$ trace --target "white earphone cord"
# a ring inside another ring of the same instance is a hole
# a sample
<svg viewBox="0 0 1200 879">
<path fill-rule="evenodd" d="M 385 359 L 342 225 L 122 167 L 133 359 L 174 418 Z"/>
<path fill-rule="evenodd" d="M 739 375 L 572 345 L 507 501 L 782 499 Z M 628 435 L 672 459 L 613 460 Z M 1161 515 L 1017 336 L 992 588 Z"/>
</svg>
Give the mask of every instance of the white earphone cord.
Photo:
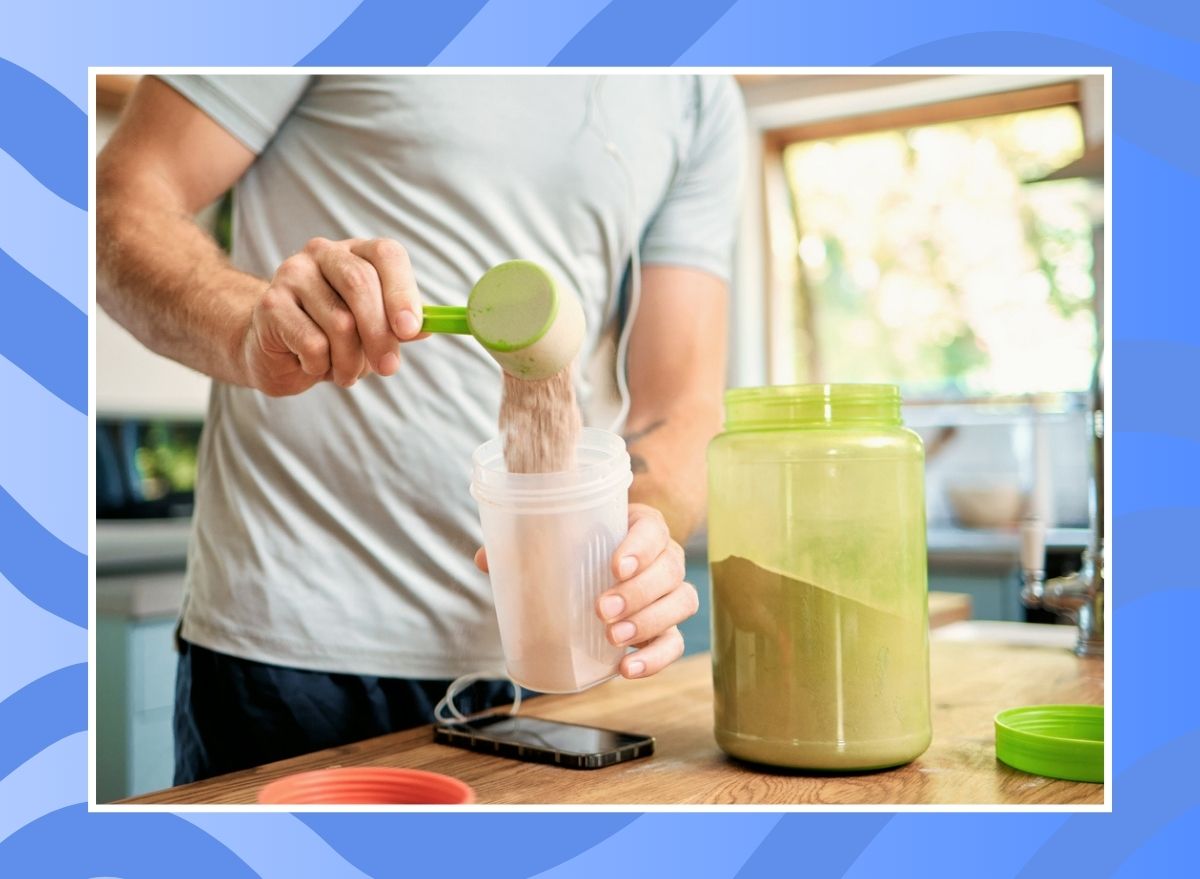
<svg viewBox="0 0 1200 879">
<path fill-rule="evenodd" d="M 607 79 L 599 77 L 593 84 L 589 106 L 594 103 L 596 110 L 595 116 L 606 152 L 613 157 L 627 179 L 629 198 L 629 213 L 627 226 L 632 236 L 629 261 L 629 298 L 625 320 L 618 337 L 615 370 L 620 403 L 617 415 L 609 429 L 613 432 L 620 432 L 628 416 L 631 402 L 627 378 L 627 363 L 629 339 L 640 303 L 641 289 L 640 233 L 638 221 L 637 187 L 633 171 L 615 143 L 608 134 L 602 109 L 599 104 L 600 92 Z"/>
<path fill-rule="evenodd" d="M 615 433 L 621 432 L 630 410 L 630 396 L 627 377 L 628 346 L 632 327 L 640 304 L 641 286 L 640 235 L 638 221 L 636 178 L 617 145 L 610 139 L 599 104 L 600 92 L 606 79 L 598 77 L 591 86 L 586 114 L 588 125 L 596 120 L 605 151 L 614 158 L 627 180 L 629 196 L 628 227 L 632 235 L 629 262 L 629 297 L 625 320 L 618 336 L 616 354 L 615 377 L 621 404 L 609 430 Z M 475 672 L 457 678 L 448 687 L 446 693 L 433 709 L 434 722 L 443 724 L 466 723 L 479 714 L 465 715 L 459 710 L 454 701 L 465 688 L 481 680 L 508 680 L 513 687 L 515 695 L 508 714 L 518 714 L 522 699 L 522 688 L 508 675 L 496 676 L 486 672 Z"/>
<path fill-rule="evenodd" d="M 433 709 L 434 722 L 443 724 L 466 723 L 478 714 L 464 715 L 455 704 L 455 700 L 465 688 L 479 681 L 500 679 L 509 681 L 514 688 L 514 698 L 509 711 L 510 716 L 518 713 L 522 700 L 522 688 L 507 675 L 497 676 L 487 672 L 478 672 L 461 676 L 453 681 L 447 689 L 446 693 Z"/>
</svg>

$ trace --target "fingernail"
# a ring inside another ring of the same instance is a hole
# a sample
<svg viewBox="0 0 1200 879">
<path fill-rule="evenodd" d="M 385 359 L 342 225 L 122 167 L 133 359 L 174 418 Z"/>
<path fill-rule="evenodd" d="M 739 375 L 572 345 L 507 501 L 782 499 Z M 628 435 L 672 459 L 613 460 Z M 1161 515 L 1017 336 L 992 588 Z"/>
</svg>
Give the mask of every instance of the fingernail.
<svg viewBox="0 0 1200 879">
<path fill-rule="evenodd" d="M 640 676 L 645 670 L 645 663 L 639 660 L 633 660 L 628 663 L 628 674 L 633 677 Z"/>
<path fill-rule="evenodd" d="M 636 631 L 636 627 L 632 622 L 624 621 L 612 625 L 611 632 L 614 641 L 619 644 L 630 640 L 634 635 Z"/>
<path fill-rule="evenodd" d="M 421 321 L 413 311 L 409 310 L 404 310 L 399 315 L 397 322 L 398 334 L 401 339 L 408 339 L 418 334 L 421 327 Z"/>
<path fill-rule="evenodd" d="M 631 556 L 627 556 L 621 559 L 618 569 L 619 576 L 623 579 L 630 577 L 637 569 L 638 563 L 636 558 Z"/>
<path fill-rule="evenodd" d="M 599 607 L 603 619 L 610 620 L 619 616 L 625 607 L 625 602 L 623 598 L 618 595 L 610 595 L 600 598 Z"/>
<path fill-rule="evenodd" d="M 381 375 L 388 376 L 393 375 L 399 367 L 399 358 L 397 354 L 393 352 L 389 352 L 382 357 L 380 361 L 378 370 Z"/>
</svg>

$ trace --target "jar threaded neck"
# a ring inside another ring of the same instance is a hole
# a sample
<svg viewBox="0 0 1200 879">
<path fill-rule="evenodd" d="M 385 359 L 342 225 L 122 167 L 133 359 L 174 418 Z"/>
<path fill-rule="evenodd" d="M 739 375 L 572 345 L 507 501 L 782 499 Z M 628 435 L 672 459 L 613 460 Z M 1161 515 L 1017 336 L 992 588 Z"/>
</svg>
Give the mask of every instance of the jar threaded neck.
<svg viewBox="0 0 1200 879">
<path fill-rule="evenodd" d="M 725 393 L 725 431 L 777 428 L 875 424 L 897 426 L 901 424 L 899 387 L 889 384 L 804 384 L 799 385 L 735 388 Z"/>
</svg>

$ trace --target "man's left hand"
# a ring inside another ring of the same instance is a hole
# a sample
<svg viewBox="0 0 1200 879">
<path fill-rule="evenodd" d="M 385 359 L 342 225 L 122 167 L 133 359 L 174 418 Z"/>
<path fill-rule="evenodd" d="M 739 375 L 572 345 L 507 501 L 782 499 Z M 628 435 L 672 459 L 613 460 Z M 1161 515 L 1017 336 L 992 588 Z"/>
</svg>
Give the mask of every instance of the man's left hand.
<svg viewBox="0 0 1200 879">
<path fill-rule="evenodd" d="M 677 625 L 695 614 L 698 608 L 698 595 L 694 586 L 685 581 L 685 551 L 671 536 L 662 513 L 652 507 L 637 503 L 629 505 L 629 531 L 612 557 L 611 568 L 617 584 L 597 599 L 596 613 L 605 624 L 608 640 L 615 645 L 638 648 L 621 660 L 620 673 L 627 678 L 640 678 L 655 674 L 682 656 L 685 644 Z M 487 572 L 486 552 L 481 548 L 475 556 L 476 565 Z"/>
<path fill-rule="evenodd" d="M 621 659 L 620 672 L 625 678 L 639 678 L 655 674 L 682 656 L 685 644 L 677 625 L 695 614 L 698 608 L 698 595 L 694 586 L 685 581 L 685 556 L 683 548 L 672 539 L 664 516 L 654 507 L 636 503 L 629 506 L 629 531 L 612 558 L 612 570 L 618 584 L 600 596 L 596 605 L 597 614 L 607 625 L 607 637 L 614 645 L 631 645 L 638 649 Z"/>
</svg>

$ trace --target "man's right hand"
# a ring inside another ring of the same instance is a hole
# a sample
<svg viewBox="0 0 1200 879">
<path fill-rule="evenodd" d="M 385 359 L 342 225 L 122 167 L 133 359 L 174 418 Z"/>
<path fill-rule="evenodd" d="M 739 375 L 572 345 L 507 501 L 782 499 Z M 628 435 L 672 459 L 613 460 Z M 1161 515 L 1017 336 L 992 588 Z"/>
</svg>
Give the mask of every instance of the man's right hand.
<svg viewBox="0 0 1200 879">
<path fill-rule="evenodd" d="M 346 389 L 371 371 L 388 377 L 399 369 L 399 342 L 421 338 L 422 312 L 420 297 L 408 255 L 398 242 L 388 239 L 351 239 L 340 241 L 314 238 L 299 252 L 283 262 L 253 310 L 242 347 L 247 384 L 273 397 L 297 394 L 324 380 L 331 380 Z"/>
</svg>

